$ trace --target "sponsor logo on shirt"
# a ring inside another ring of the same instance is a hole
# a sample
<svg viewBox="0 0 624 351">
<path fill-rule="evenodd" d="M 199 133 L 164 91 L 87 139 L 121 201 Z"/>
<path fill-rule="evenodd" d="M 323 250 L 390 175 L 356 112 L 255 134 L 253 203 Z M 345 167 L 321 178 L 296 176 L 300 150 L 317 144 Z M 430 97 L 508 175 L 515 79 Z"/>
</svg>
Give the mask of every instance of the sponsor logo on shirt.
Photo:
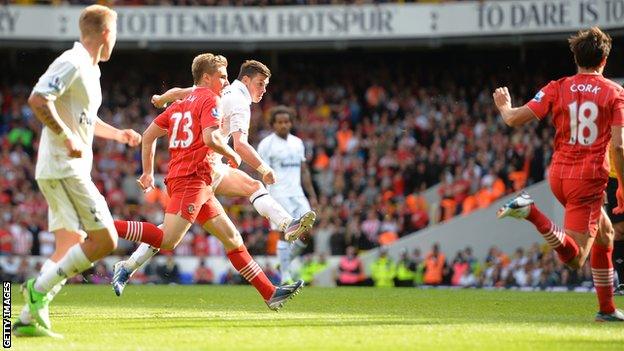
<svg viewBox="0 0 624 351">
<path fill-rule="evenodd" d="M 212 116 L 216 118 L 220 118 L 221 113 L 220 112 L 217 108 L 213 108 L 211 111 Z"/>
<path fill-rule="evenodd" d="M 191 214 L 194 212 L 195 208 L 193 204 L 190 204 L 187 209 L 187 211 L 190 215 Z"/>
<path fill-rule="evenodd" d="M 536 96 L 532 99 L 537 102 L 541 102 L 541 101 L 544 96 L 545 95 L 543 91 L 540 91 L 535 95 Z"/>
</svg>

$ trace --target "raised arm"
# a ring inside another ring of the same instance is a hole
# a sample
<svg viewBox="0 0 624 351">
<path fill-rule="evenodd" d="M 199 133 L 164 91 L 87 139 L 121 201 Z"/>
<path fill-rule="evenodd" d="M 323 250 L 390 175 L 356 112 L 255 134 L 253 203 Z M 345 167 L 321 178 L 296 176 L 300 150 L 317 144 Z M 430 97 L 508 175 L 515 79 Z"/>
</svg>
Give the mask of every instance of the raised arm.
<svg viewBox="0 0 624 351">
<path fill-rule="evenodd" d="M 131 129 L 125 129 L 121 130 L 105 122 L 98 117 L 97 118 L 95 124 L 95 136 L 106 139 L 113 140 L 123 144 L 127 144 L 133 147 L 139 145 L 141 141 L 141 135 L 135 131 Z"/>
<path fill-rule="evenodd" d="M 168 104 L 177 100 L 181 100 L 187 97 L 193 91 L 194 87 L 182 88 L 175 87 L 170 89 L 161 95 L 156 95 L 158 94 L 153 95 L 151 99 L 151 103 L 157 108 L 165 108 Z"/>
<path fill-rule="evenodd" d="M 513 127 L 521 126 L 537 118 L 536 117 L 532 110 L 526 106 L 516 107 L 512 107 L 510 94 L 507 87 L 501 87 L 496 89 L 493 95 L 494 101 L 504 121 L 508 126 Z"/>
<path fill-rule="evenodd" d="M 156 144 L 158 138 L 166 135 L 167 131 L 163 129 L 154 123 L 150 124 L 143 134 L 142 153 L 142 163 L 143 173 L 139 179 L 139 183 L 145 191 L 146 191 L 154 187 L 154 163 Z"/>
</svg>

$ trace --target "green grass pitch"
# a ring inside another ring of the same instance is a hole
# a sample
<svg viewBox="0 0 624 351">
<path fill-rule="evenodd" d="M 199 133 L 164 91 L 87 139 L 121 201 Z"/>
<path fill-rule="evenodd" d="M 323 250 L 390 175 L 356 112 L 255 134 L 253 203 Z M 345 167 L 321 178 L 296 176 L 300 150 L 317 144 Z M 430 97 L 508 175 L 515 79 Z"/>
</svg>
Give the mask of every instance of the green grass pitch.
<svg viewBox="0 0 624 351">
<path fill-rule="evenodd" d="M 305 288 L 278 313 L 269 310 L 251 286 L 129 286 L 121 298 L 116 297 L 109 286 L 66 286 L 51 306 L 51 316 L 54 330 L 64 335 L 64 339 L 36 338 L 13 338 L 12 349 L 19 350 L 247 350 L 542 350 L 624 350 L 624 324 L 616 323 L 602 324 L 593 322 L 596 304 L 594 295 L 585 293 L 547 293 L 502 291 L 347 288 Z M 19 314 L 23 302 L 18 287 L 13 285 L 13 318 Z M 624 298 L 616 297 L 616 303 L 624 306 Z"/>
</svg>

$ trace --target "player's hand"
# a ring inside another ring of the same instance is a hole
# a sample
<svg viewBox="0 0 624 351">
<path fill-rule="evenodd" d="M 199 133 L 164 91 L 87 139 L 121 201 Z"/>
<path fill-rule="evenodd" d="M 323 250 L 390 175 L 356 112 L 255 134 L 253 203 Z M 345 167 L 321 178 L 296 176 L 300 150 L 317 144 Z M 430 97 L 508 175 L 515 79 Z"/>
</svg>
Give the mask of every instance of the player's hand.
<svg viewBox="0 0 624 351">
<path fill-rule="evenodd" d="M 276 177 L 274 172 L 271 168 L 270 171 L 264 174 L 262 178 L 264 183 L 268 185 L 274 184 L 276 181 Z"/>
<path fill-rule="evenodd" d="M 495 91 L 494 90 L 493 97 L 495 104 L 499 110 L 506 108 L 511 108 L 511 97 L 510 95 L 507 87 L 499 87 Z"/>
<path fill-rule="evenodd" d="M 242 162 L 242 160 L 239 154 L 237 153 L 235 153 L 231 156 L 234 158 L 227 157 L 227 162 L 230 167 L 234 168 L 238 168 Z"/>
<path fill-rule="evenodd" d="M 82 149 L 79 142 L 75 140 L 72 136 L 69 136 L 64 142 L 64 144 L 68 152 L 69 157 L 74 158 L 81 158 L 82 156 Z"/>
<path fill-rule="evenodd" d="M 163 100 L 161 95 L 154 94 L 151 99 L 151 103 L 155 106 L 154 107 L 161 109 L 159 108 L 164 108 L 166 105 L 166 101 Z"/>
<path fill-rule="evenodd" d="M 624 212 L 624 195 L 622 187 L 618 187 L 617 192 L 616 190 L 617 207 L 613 209 L 612 213 L 617 214 L 623 214 Z"/>
<path fill-rule="evenodd" d="M 143 173 L 137 181 L 138 185 L 142 188 L 143 192 L 146 193 L 150 191 L 155 188 L 154 182 L 154 178 L 153 174 L 151 174 Z"/>
<path fill-rule="evenodd" d="M 131 129 L 125 129 L 120 131 L 120 134 L 118 140 L 120 143 L 127 144 L 132 147 L 136 146 L 140 144 L 142 139 L 141 135 L 135 131 Z"/>
</svg>

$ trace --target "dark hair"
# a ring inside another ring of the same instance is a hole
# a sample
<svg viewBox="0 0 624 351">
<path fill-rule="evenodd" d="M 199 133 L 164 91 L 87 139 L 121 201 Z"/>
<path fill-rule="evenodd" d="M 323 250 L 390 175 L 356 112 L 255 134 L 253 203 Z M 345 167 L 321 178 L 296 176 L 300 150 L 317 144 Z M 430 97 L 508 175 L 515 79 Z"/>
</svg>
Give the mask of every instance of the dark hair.
<svg viewBox="0 0 624 351">
<path fill-rule="evenodd" d="M 268 78 L 272 77 L 271 76 L 271 72 L 269 68 L 261 62 L 254 60 L 246 60 L 241 66 L 239 74 L 237 78 L 238 80 L 242 80 L 243 77 L 246 76 L 253 78 L 260 73 Z"/>
<path fill-rule="evenodd" d="M 578 66 L 584 68 L 594 68 L 599 67 L 603 60 L 607 58 L 610 52 L 612 44 L 612 40 L 610 36 L 602 31 L 597 27 L 593 27 L 587 30 L 582 30 L 568 39 L 571 51 L 573 52 L 575 61 Z"/>
<path fill-rule="evenodd" d="M 295 116 L 295 113 L 293 109 L 283 105 L 279 105 L 274 107 L 270 110 L 270 117 L 269 122 L 272 127 L 276 120 L 276 118 L 277 114 L 287 114 L 291 122 Z"/>
</svg>

